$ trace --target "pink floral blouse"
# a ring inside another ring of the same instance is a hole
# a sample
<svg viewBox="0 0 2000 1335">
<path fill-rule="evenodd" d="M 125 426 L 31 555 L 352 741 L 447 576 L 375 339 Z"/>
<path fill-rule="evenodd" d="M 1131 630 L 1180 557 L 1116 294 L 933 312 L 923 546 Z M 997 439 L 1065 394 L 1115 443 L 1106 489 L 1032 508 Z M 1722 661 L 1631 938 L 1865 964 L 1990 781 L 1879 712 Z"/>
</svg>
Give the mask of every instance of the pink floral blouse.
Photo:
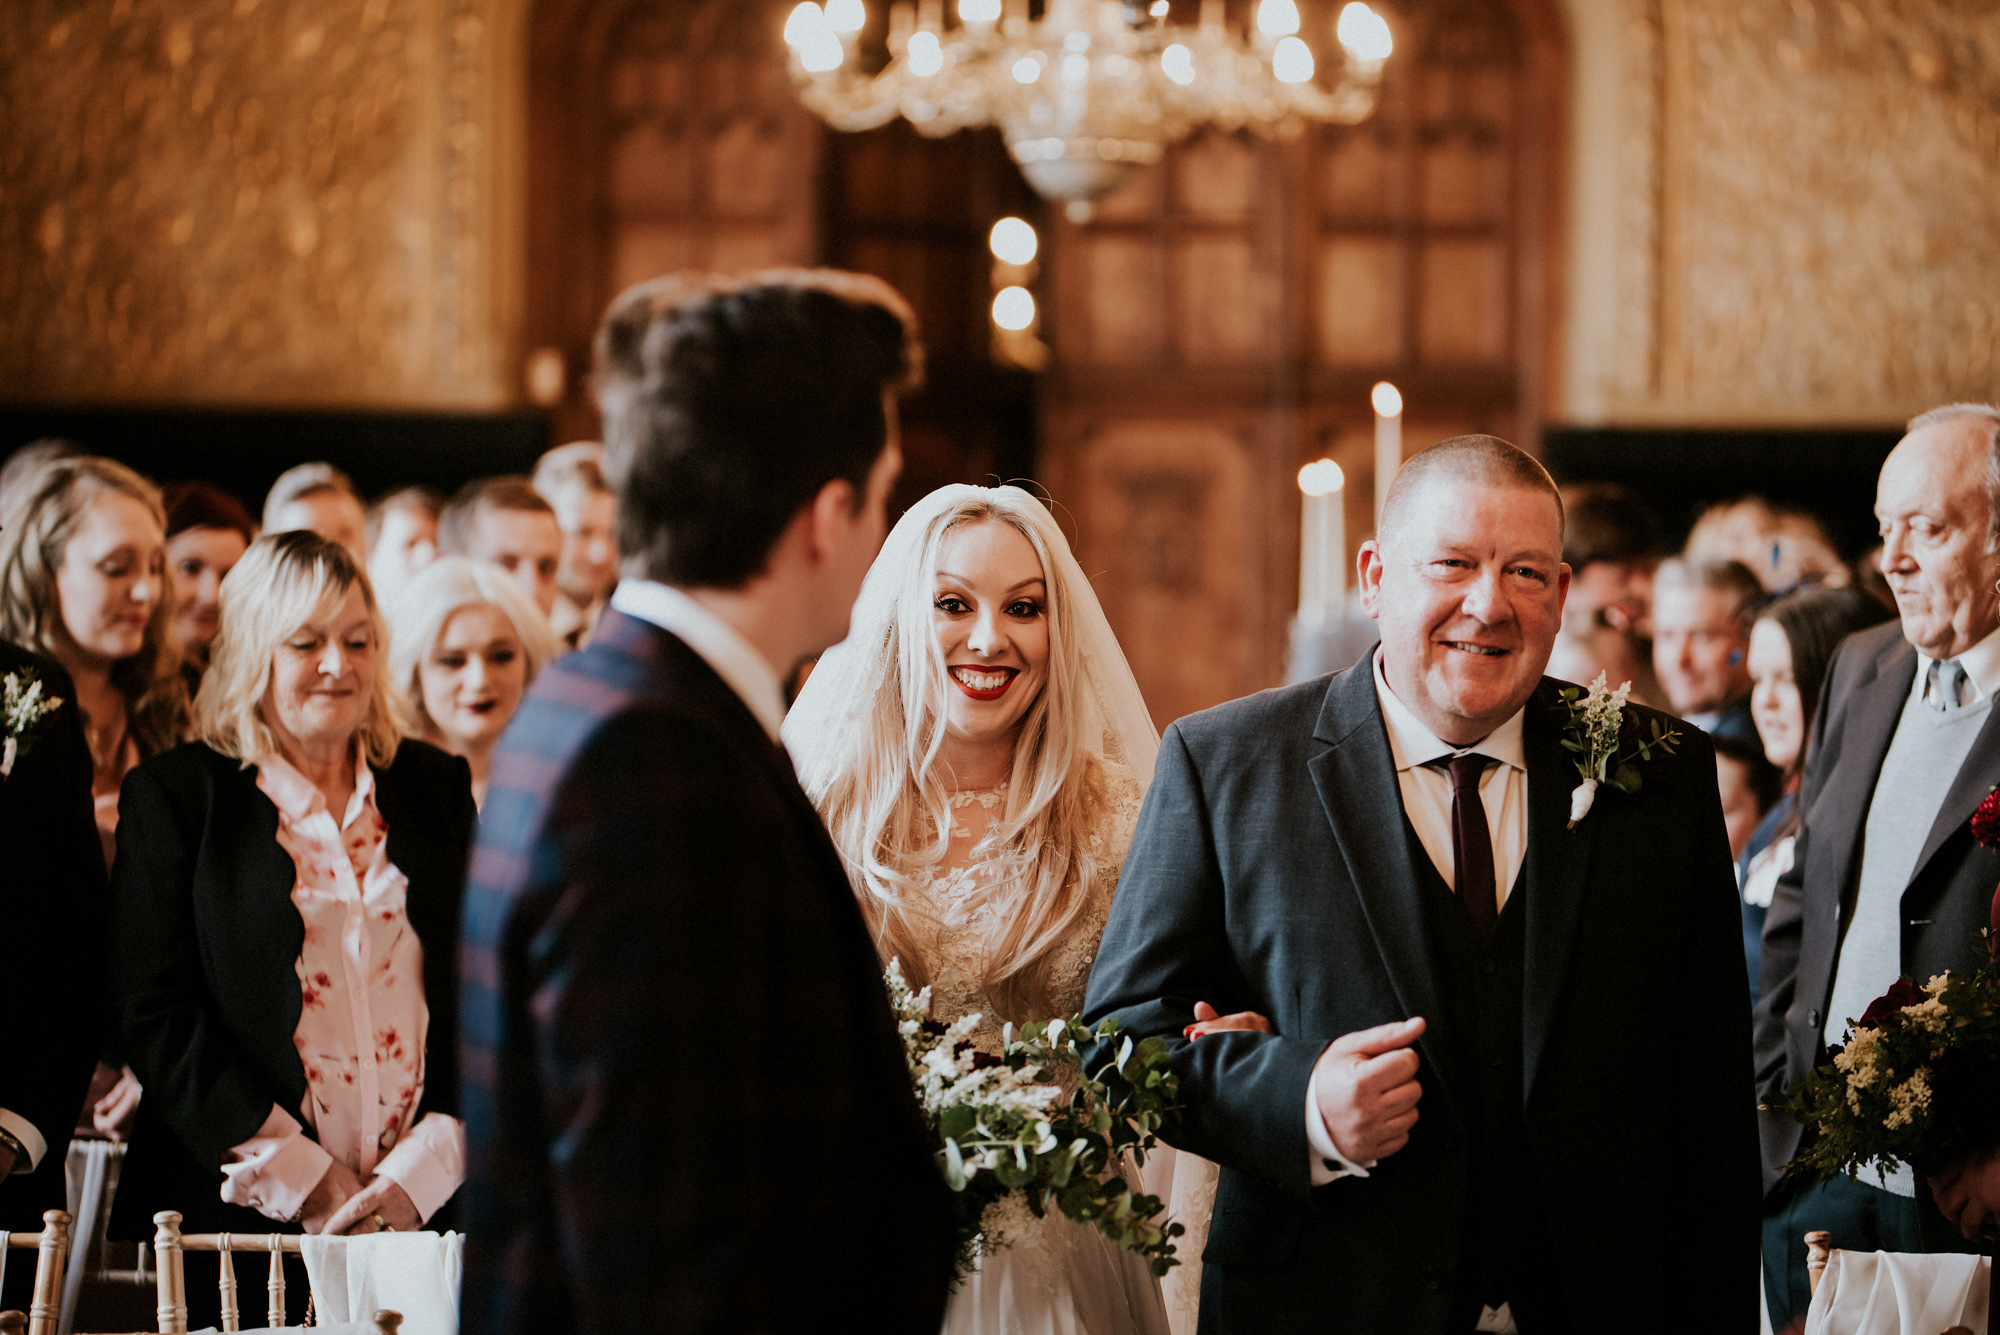
<svg viewBox="0 0 2000 1335">
<path fill-rule="evenodd" d="M 297 1116 L 277 1105 L 256 1136 L 233 1150 L 235 1161 L 224 1165 L 223 1198 L 279 1219 L 292 1219 L 335 1158 L 365 1182 L 380 1174 L 400 1184 L 426 1219 L 450 1197 L 463 1177 L 463 1128 L 456 1118 L 429 1112 L 411 1124 L 422 1099 L 428 1010 L 423 996 L 422 948 L 404 912 L 408 880 L 386 855 L 386 826 L 376 807 L 372 771 L 357 755 L 357 786 L 337 829 L 319 788 L 283 759 L 272 755 L 258 762 L 258 786 L 279 810 L 278 840 L 298 869 L 291 897 L 304 922 L 304 946 L 296 964 L 303 1004 L 294 1040 L 307 1078 L 307 1093 Z"/>
</svg>

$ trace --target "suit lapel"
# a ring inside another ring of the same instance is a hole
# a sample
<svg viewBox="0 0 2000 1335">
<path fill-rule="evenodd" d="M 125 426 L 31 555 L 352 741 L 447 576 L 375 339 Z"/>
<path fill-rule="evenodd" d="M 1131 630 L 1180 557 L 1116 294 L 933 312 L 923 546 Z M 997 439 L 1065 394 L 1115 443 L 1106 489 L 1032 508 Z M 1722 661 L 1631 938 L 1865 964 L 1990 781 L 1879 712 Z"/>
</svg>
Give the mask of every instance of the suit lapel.
<svg viewBox="0 0 2000 1335">
<path fill-rule="evenodd" d="M 1914 679 L 1917 654 L 1900 636 L 1858 677 L 1854 689 L 1854 704 L 1844 721 L 1836 783 L 1814 801 L 1814 810 L 1803 813 L 1816 839 L 1825 838 L 1829 844 L 1826 866 L 1838 869 L 1838 879 L 1832 883 L 1833 892 L 1842 902 L 1858 876 L 1857 858 L 1876 782 Z"/>
<path fill-rule="evenodd" d="M 1315 740 L 1325 745 L 1308 760 L 1309 770 L 1387 974 L 1406 1015 L 1426 1017 L 1428 1025 L 1418 1047 L 1449 1090 L 1455 1082 L 1442 995 L 1436 980 L 1436 963 L 1419 898 L 1397 776 L 1376 693 L 1371 657 L 1333 679 L 1315 729 Z"/>
<path fill-rule="evenodd" d="M 1598 822 L 1587 818 L 1572 829 L 1568 827 L 1571 796 L 1580 776 L 1562 745 L 1557 688 L 1545 679 L 1527 703 L 1523 720 L 1523 747 L 1528 773 L 1528 833 L 1524 877 L 1526 921 L 1525 976 L 1523 989 L 1524 1095 L 1531 1090 L 1558 1006 L 1584 893 Z"/>
</svg>

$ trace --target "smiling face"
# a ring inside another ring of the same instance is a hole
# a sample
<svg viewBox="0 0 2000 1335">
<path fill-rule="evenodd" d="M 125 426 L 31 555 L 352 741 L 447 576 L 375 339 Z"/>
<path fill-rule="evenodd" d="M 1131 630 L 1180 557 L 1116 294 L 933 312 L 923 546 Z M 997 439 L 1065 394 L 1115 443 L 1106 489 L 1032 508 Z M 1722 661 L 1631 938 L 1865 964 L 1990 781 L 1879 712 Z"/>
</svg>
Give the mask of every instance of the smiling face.
<svg viewBox="0 0 2000 1335">
<path fill-rule="evenodd" d="M 933 622 L 948 678 L 944 713 L 947 738 L 964 746 L 1011 748 L 1029 709 L 1039 697 L 1047 680 L 1050 650 L 1047 579 L 1034 545 L 1010 523 L 989 518 L 958 525 L 945 534 L 938 547 L 938 570 L 933 587 Z"/>
<path fill-rule="evenodd" d="M 446 749 L 460 755 L 484 751 L 497 741 L 521 701 L 527 682 L 527 657 L 518 632 L 507 614 L 496 605 L 482 603 L 460 608 L 447 618 L 430 653 L 417 666 L 418 687 L 423 710 Z"/>
<path fill-rule="evenodd" d="M 1991 423 L 1980 418 L 1949 420 L 1910 433 L 1894 450 L 1880 472 L 1876 513 L 1883 544 L 1882 567 L 1897 604 L 1906 640 L 1923 654 L 1940 660 L 1965 652 L 1994 629 L 2000 610 L 1994 582 L 2000 575 L 2000 557 L 1990 550 L 1991 516 L 1985 492 Z"/>
<path fill-rule="evenodd" d="M 54 577 L 60 610 L 60 643 L 82 663 L 101 669 L 139 652 L 144 644 L 147 624 L 157 603 L 167 595 L 166 545 L 161 524 L 150 508 L 135 497 L 111 488 L 100 488 L 82 510 L 65 546 Z"/>
<path fill-rule="evenodd" d="M 368 607 L 359 584 L 354 586 L 335 604 L 288 634 L 274 649 L 271 678 L 260 710 L 287 751 L 325 752 L 347 744 L 366 717 L 378 667 L 378 651 Z"/>
<path fill-rule="evenodd" d="M 1559 629 L 1569 572 L 1560 560 L 1562 537 L 1558 504 L 1549 494 L 1525 487 L 1439 473 L 1420 484 L 1383 540 L 1362 544 L 1361 588 L 1363 607 L 1380 622 L 1384 673 L 1392 693 L 1443 741 L 1458 747 L 1478 741 L 1522 707 L 1542 676 Z"/>
<path fill-rule="evenodd" d="M 1752 680 L 1751 711 L 1767 759 L 1780 770 L 1789 770 L 1799 757 L 1805 738 L 1805 718 L 1802 698 L 1795 678 L 1792 650 L 1784 630 L 1775 620 L 1763 619 L 1752 627 L 1748 657 L 1749 672 Z"/>
<path fill-rule="evenodd" d="M 219 585 L 248 548 L 243 534 L 232 528 L 196 527 L 183 530 L 167 541 L 166 550 L 175 590 L 175 624 L 184 647 L 203 662 L 220 625 Z"/>
</svg>

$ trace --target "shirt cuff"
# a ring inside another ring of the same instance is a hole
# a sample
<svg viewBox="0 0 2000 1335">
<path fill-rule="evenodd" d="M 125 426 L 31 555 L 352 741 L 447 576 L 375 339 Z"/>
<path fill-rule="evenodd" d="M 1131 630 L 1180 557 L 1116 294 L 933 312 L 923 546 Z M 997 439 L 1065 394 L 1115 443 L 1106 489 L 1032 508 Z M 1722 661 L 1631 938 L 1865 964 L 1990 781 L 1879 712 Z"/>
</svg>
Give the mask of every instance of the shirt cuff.
<svg viewBox="0 0 2000 1335">
<path fill-rule="evenodd" d="M 464 1178 L 465 1142 L 463 1124 L 457 1119 L 435 1111 L 424 1116 L 384 1157 L 377 1168 L 377 1176 L 391 1180 L 404 1190 L 425 1222 L 452 1197 Z"/>
<path fill-rule="evenodd" d="M 5 1132 L 19 1142 L 27 1157 L 25 1165 L 17 1162 L 12 1171 L 16 1174 L 31 1173 L 36 1169 L 47 1150 L 47 1142 L 34 1125 L 25 1118 L 5 1108 L 0 1108 L 0 1130 Z"/>
<path fill-rule="evenodd" d="M 334 1159 L 304 1131 L 297 1119 L 276 1104 L 255 1136 L 231 1149 L 232 1162 L 223 1163 L 222 1201 L 247 1206 L 274 1220 L 287 1221 L 296 1218 Z"/>
<path fill-rule="evenodd" d="M 1345 1177 L 1369 1177 L 1369 1171 L 1380 1161 L 1372 1160 L 1362 1163 L 1350 1160 L 1338 1150 L 1321 1112 L 1317 1092 L 1319 1070 L 1316 1066 L 1308 1085 L 1305 1110 L 1306 1130 L 1309 1143 L 1309 1169 L 1311 1186 L 1318 1187 Z"/>
</svg>

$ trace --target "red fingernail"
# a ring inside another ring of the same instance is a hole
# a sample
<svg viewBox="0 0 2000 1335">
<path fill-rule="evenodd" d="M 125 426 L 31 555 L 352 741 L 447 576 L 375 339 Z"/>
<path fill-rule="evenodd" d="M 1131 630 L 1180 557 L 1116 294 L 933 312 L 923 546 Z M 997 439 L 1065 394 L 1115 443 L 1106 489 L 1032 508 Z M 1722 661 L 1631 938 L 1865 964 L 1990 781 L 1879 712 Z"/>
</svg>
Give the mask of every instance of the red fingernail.
<svg viewBox="0 0 2000 1335">
<path fill-rule="evenodd" d="M 1196 1026 L 1193 1024 L 1184 1027 L 1183 1031 L 1184 1037 L 1195 1037 L 1194 1031 Z"/>
</svg>

